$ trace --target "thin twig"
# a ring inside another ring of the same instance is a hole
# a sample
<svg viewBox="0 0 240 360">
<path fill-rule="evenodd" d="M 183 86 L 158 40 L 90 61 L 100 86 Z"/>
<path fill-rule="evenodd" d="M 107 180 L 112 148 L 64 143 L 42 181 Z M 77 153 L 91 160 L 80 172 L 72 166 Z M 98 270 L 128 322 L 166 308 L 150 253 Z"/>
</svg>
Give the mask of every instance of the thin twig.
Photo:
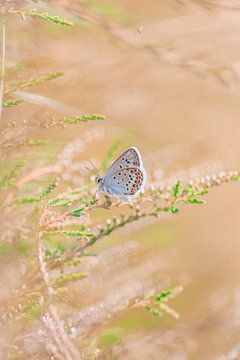
<svg viewBox="0 0 240 360">
<path fill-rule="evenodd" d="M 44 175 L 46 175 L 56 173 L 56 174 L 61 173 L 62 169 L 62 167 L 60 164 L 56 163 L 56 164 L 35 169 L 26 174 L 21 178 L 17 181 L 13 189 L 10 190 L 3 202 L 3 206 L 9 205 L 18 191 L 24 186 L 28 183 L 35 180 Z"/>
<path fill-rule="evenodd" d="M 2 54 L 1 69 L 1 73 L 0 92 L 0 121 L 2 116 L 3 102 L 4 84 L 4 80 L 5 62 L 6 42 L 6 38 L 5 23 L 5 16 L 3 13 L 2 18 Z"/>
<path fill-rule="evenodd" d="M 43 209 L 40 219 L 39 223 L 38 238 L 38 257 L 39 265 L 42 277 L 45 284 L 50 302 L 49 309 L 49 314 L 46 314 L 42 319 L 45 325 L 52 333 L 59 350 L 64 356 L 65 360 L 79 360 L 82 358 L 80 352 L 77 350 L 67 334 L 64 329 L 56 307 L 53 303 L 54 290 L 51 284 L 51 282 L 44 257 L 45 257 L 45 246 L 43 238 L 42 239 L 43 233 L 42 228 L 44 223 L 45 217 L 45 209 Z M 45 317 L 48 316 L 49 321 L 44 321 Z"/>
</svg>

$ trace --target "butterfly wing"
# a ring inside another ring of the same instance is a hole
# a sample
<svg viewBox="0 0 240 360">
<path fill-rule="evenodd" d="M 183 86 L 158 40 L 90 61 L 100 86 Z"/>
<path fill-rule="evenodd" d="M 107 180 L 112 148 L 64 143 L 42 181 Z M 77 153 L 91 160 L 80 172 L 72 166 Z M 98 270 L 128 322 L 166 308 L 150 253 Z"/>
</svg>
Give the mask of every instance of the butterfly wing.
<svg viewBox="0 0 240 360">
<path fill-rule="evenodd" d="M 135 167 L 129 167 L 124 169 L 120 169 L 113 173 L 109 176 L 105 177 L 104 184 L 106 189 L 109 193 L 117 195 L 123 198 L 130 198 L 134 195 L 141 190 L 145 183 L 146 177 L 145 171 L 143 169 L 139 169 Z"/>
<path fill-rule="evenodd" d="M 112 165 L 110 167 L 105 175 L 105 177 L 109 177 L 110 176 L 114 173 L 120 171 L 120 170 L 132 167 L 138 168 L 142 167 L 142 161 L 140 153 L 137 148 L 133 147 L 127 149 L 120 157 L 116 159 Z"/>
</svg>

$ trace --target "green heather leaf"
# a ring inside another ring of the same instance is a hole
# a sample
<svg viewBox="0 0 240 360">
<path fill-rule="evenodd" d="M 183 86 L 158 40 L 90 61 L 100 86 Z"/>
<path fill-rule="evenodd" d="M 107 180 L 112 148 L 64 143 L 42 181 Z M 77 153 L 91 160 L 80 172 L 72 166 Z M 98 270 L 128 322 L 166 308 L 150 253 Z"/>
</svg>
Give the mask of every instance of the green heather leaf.
<svg viewBox="0 0 240 360">
<path fill-rule="evenodd" d="M 186 189 L 186 192 L 188 196 L 195 196 L 195 191 L 193 187 L 193 185 L 188 185 Z"/>
<path fill-rule="evenodd" d="M 15 91 L 20 90 L 24 88 L 39 85 L 47 81 L 49 81 L 57 78 L 61 76 L 65 73 L 61 72 L 50 72 L 49 74 L 40 76 L 39 78 L 31 78 L 30 80 L 26 81 L 22 81 L 20 82 L 12 88 L 7 89 L 4 94 L 8 94 Z"/>
<path fill-rule="evenodd" d="M 75 259 L 73 260 L 68 262 L 67 264 L 74 266 L 78 266 L 81 262 L 81 259 L 77 258 L 79 259 Z"/>
<path fill-rule="evenodd" d="M 35 10 L 32 10 L 28 11 L 24 11 L 18 13 L 22 16 L 30 16 L 36 18 L 38 18 L 45 21 L 50 21 L 56 24 L 59 24 L 65 26 L 73 26 L 73 22 L 67 20 L 56 15 L 50 15 L 49 13 L 45 12 L 38 12 Z"/>
<path fill-rule="evenodd" d="M 42 310 L 39 304 L 35 299 L 30 299 L 32 300 L 28 300 L 26 304 L 25 304 L 23 309 L 22 312 L 26 315 L 27 319 L 31 321 L 32 320 L 37 319 L 41 314 Z"/>
<path fill-rule="evenodd" d="M 60 255 L 64 254 L 67 249 L 68 251 L 68 244 L 57 241 L 52 237 L 48 236 L 45 240 L 46 247 L 47 251 L 46 253 L 52 258 L 59 258 L 60 256 Z"/>
<path fill-rule="evenodd" d="M 155 309 L 153 307 L 149 306 L 146 307 L 147 311 L 151 314 L 154 314 Z"/>
<path fill-rule="evenodd" d="M 78 213 L 72 213 L 71 216 L 76 217 L 82 217 L 82 214 Z"/>
<path fill-rule="evenodd" d="M 167 298 L 173 293 L 172 290 L 168 289 L 166 290 L 165 290 L 155 297 L 156 301 L 160 301 L 164 298 Z"/>
<path fill-rule="evenodd" d="M 28 139 L 30 140 L 26 140 L 25 145 L 32 147 L 34 146 L 38 146 L 45 145 L 49 144 L 49 141 L 38 139 L 34 140 Z"/>
<path fill-rule="evenodd" d="M 62 206 L 68 206 L 72 205 L 72 200 L 61 199 L 59 198 L 54 198 L 56 199 L 52 199 L 47 202 L 46 207 L 49 208 L 47 207 Z"/>
<path fill-rule="evenodd" d="M 162 316 L 162 312 L 161 312 L 157 309 L 153 308 L 155 307 L 147 306 L 146 308 L 149 313 L 155 316 L 159 316 L 160 317 Z"/>
<path fill-rule="evenodd" d="M 90 114 L 88 115 L 77 116 L 69 117 L 63 117 L 63 118 L 59 120 L 59 124 L 77 124 L 83 122 L 93 121 L 98 120 L 104 120 L 106 116 L 94 114 Z"/>
<path fill-rule="evenodd" d="M 170 209 L 173 214 L 177 214 L 179 212 L 179 208 L 173 206 L 172 205 Z"/>
<path fill-rule="evenodd" d="M 180 181 L 177 181 L 174 189 L 174 196 L 176 199 L 178 195 L 180 190 Z"/>
<path fill-rule="evenodd" d="M 199 195 L 205 195 L 209 193 L 209 189 L 204 189 L 196 191 L 196 193 L 194 194 Z"/>
<path fill-rule="evenodd" d="M 190 198 L 192 199 L 188 199 L 186 202 L 188 203 L 197 204 L 203 204 L 205 201 L 202 199 L 194 198 Z"/>
<path fill-rule="evenodd" d="M 79 213 L 85 210 L 85 207 L 82 207 L 78 209 L 74 209 L 71 214 L 73 216 L 80 216 L 80 214 Z"/>
<path fill-rule="evenodd" d="M 82 115 L 78 116 L 78 115 L 70 117 L 68 117 L 64 116 L 64 117 L 58 119 L 54 117 L 53 117 L 42 124 L 42 127 L 47 128 L 49 128 L 55 126 L 59 126 L 63 128 L 64 128 L 68 125 L 77 124 L 79 124 L 83 122 L 93 121 L 104 120 L 106 116 L 94 114 L 90 114 L 88 115 Z"/>
<path fill-rule="evenodd" d="M 61 286 L 67 283 L 68 282 L 74 282 L 86 277 L 86 276 L 90 275 L 86 272 L 73 272 L 73 273 L 60 276 L 52 281 L 52 285 L 55 287 Z"/>
<path fill-rule="evenodd" d="M 97 253 L 82 253 L 82 256 L 90 257 L 94 257 L 98 256 Z"/>
<path fill-rule="evenodd" d="M 235 174 L 232 176 L 232 180 L 235 181 L 239 181 L 240 179 L 240 174 Z"/>
<path fill-rule="evenodd" d="M 58 178 L 54 178 L 43 192 L 41 193 L 40 198 L 41 200 L 47 198 L 50 193 L 54 191 L 57 186 L 58 186 L 59 180 Z"/>
<path fill-rule="evenodd" d="M 26 198 L 21 198 L 16 200 L 15 203 L 21 205 L 27 204 L 38 203 L 42 200 L 41 199 L 40 197 L 24 197 Z"/>
<path fill-rule="evenodd" d="M 19 98 L 12 98 L 14 99 L 10 99 L 6 101 L 3 103 L 3 107 L 8 108 L 21 104 L 25 102 L 23 99 Z"/>
<path fill-rule="evenodd" d="M 54 178 L 47 187 L 39 196 L 33 197 L 29 197 L 21 198 L 16 200 L 15 203 L 20 204 L 27 204 L 38 203 L 47 198 L 50 193 L 57 187 L 58 183 L 58 179 L 56 178 Z"/>
<path fill-rule="evenodd" d="M 178 286 L 176 287 L 171 289 L 167 289 L 163 291 L 158 295 L 155 298 L 155 299 L 157 302 L 161 301 L 165 301 L 171 299 L 172 299 L 178 295 L 183 291 L 183 287 L 182 286 Z"/>
<path fill-rule="evenodd" d="M 16 178 L 26 162 L 25 160 L 20 160 L 20 162 L 19 160 L 7 175 L 6 175 L 1 179 L 0 180 L 0 191 L 3 190 L 4 190 L 15 185 L 16 179 Z"/>
<path fill-rule="evenodd" d="M 86 237 L 90 237 L 94 235 L 95 234 L 83 231 L 62 231 L 61 233 L 64 235 L 69 237 L 70 236 Z"/>
</svg>

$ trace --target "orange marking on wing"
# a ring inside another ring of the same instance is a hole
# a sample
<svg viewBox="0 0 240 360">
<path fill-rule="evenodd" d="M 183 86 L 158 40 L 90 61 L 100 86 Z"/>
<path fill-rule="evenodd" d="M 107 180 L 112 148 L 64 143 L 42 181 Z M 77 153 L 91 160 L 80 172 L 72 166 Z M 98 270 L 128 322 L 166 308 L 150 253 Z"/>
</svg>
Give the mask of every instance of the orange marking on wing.
<svg viewBox="0 0 240 360">
<path fill-rule="evenodd" d="M 138 186 L 140 181 L 141 181 L 141 175 L 137 170 L 133 170 L 130 172 L 134 172 L 137 176 L 135 183 L 133 185 L 131 192 L 131 194 L 134 194 L 136 189 L 137 189 Z"/>
</svg>

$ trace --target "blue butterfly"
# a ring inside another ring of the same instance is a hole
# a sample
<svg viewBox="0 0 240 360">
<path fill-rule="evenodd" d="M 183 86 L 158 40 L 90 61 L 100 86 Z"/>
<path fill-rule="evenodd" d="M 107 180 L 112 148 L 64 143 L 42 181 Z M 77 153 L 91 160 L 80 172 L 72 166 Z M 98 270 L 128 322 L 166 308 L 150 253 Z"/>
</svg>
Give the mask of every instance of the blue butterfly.
<svg viewBox="0 0 240 360">
<path fill-rule="evenodd" d="M 102 192 L 110 196 L 115 195 L 124 200 L 131 201 L 134 195 L 138 193 L 144 188 L 146 181 L 147 176 L 144 168 L 141 156 L 139 150 L 135 147 L 130 147 L 117 159 L 114 162 L 107 171 L 105 175 L 103 176 L 98 175 L 95 180 L 98 185 L 98 191 Z"/>
</svg>

